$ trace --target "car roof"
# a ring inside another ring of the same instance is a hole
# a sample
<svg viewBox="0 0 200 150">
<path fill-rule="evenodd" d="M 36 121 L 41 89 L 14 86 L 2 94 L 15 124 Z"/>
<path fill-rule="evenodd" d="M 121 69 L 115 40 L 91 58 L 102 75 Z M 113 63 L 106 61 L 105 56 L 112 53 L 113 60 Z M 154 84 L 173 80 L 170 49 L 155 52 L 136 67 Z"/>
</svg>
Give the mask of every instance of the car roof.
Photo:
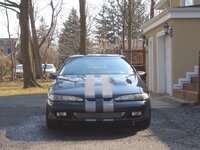
<svg viewBox="0 0 200 150">
<path fill-rule="evenodd" d="M 74 55 L 70 56 L 70 58 L 79 57 L 124 57 L 126 56 L 115 54 L 89 54 L 85 55 Z"/>
<path fill-rule="evenodd" d="M 48 64 L 46 63 L 46 65 L 55 65 L 53 64 Z M 44 65 L 45 65 L 45 64 L 41 64 Z"/>
</svg>

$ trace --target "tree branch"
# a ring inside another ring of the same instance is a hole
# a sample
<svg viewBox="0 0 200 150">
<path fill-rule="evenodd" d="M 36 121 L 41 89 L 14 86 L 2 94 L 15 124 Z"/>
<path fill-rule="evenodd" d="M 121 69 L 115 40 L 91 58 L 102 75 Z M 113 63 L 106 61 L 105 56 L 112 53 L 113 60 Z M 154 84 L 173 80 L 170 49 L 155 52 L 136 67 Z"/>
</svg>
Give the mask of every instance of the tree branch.
<svg viewBox="0 0 200 150">
<path fill-rule="evenodd" d="M 16 7 L 19 7 L 19 4 L 16 3 L 9 0 L 4 0 L 7 2 Z"/>
<path fill-rule="evenodd" d="M 6 0 L 6 2 L 0 2 L 0 4 L 4 6 L 11 7 L 19 8 L 21 6 L 16 3 L 12 2 L 8 0 Z M 7 1 L 9 3 L 6 3 Z"/>
<path fill-rule="evenodd" d="M 0 2 L 0 7 L 5 7 L 3 8 L 9 9 L 16 12 L 17 13 L 18 13 L 20 12 L 15 9 L 16 8 L 20 9 L 20 5 L 16 3 L 9 0 L 5 0 L 5 2 Z M 8 3 L 7 4 L 7 2 L 8 2 Z"/>
<path fill-rule="evenodd" d="M 16 10 L 13 8 L 8 7 L 4 5 L 1 5 L 0 3 L 0 7 L 4 7 L 5 8 L 13 11 L 19 14 L 20 12 Z"/>
<path fill-rule="evenodd" d="M 51 0 L 50 4 L 52 11 L 51 18 L 51 22 L 50 27 L 47 32 L 46 35 L 42 40 L 39 45 L 39 47 L 40 49 L 45 42 L 47 38 L 48 37 L 49 37 L 51 33 L 55 30 L 55 23 L 57 20 L 58 15 L 60 12 L 62 8 L 63 0 L 60 1 L 62 2 L 59 1 L 57 5 L 54 7 L 54 5 L 53 0 Z M 60 6 L 59 9 L 57 12 L 55 12 L 57 7 Z M 59 4 L 60 2 L 60 5 Z"/>
</svg>

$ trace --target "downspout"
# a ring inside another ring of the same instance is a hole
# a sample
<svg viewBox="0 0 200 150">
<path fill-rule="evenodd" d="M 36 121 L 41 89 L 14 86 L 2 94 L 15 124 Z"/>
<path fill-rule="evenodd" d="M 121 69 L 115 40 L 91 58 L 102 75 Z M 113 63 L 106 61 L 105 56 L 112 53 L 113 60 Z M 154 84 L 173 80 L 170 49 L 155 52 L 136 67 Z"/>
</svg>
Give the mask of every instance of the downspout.
<svg viewBox="0 0 200 150">
<path fill-rule="evenodd" d="M 167 0 L 169 1 L 170 9 L 172 6 L 172 0 Z"/>
</svg>

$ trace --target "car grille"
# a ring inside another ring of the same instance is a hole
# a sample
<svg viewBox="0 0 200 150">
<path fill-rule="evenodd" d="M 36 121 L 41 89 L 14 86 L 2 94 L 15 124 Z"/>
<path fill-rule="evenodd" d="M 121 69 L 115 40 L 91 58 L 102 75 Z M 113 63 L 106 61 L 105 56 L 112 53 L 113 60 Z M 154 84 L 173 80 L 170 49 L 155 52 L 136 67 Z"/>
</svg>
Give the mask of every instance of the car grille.
<svg viewBox="0 0 200 150">
<path fill-rule="evenodd" d="M 76 118 L 83 119 L 119 119 L 123 117 L 125 113 L 123 112 L 109 113 L 79 113 L 75 112 L 74 115 Z"/>
</svg>

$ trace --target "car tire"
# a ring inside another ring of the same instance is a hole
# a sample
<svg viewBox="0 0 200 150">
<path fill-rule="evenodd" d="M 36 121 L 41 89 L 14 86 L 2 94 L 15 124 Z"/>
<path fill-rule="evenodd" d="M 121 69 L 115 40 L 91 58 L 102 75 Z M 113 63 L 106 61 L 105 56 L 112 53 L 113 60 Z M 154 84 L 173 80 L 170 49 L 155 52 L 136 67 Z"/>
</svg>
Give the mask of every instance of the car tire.
<svg viewBox="0 0 200 150">
<path fill-rule="evenodd" d="M 150 109 L 146 112 L 148 112 L 146 118 L 145 116 L 144 120 L 135 122 L 135 127 L 139 130 L 143 130 L 147 129 L 150 125 L 151 119 L 151 110 Z"/>
<path fill-rule="evenodd" d="M 57 129 L 61 127 L 61 123 L 56 121 L 51 121 L 53 120 L 46 119 L 46 124 L 48 129 Z"/>
<path fill-rule="evenodd" d="M 54 120 L 50 120 L 48 117 L 49 112 L 47 108 L 46 109 L 46 124 L 48 129 L 57 129 L 61 127 L 61 122 Z"/>
<path fill-rule="evenodd" d="M 136 129 L 140 130 L 144 130 L 148 128 L 150 125 L 150 119 L 151 121 L 150 117 L 147 118 L 141 121 L 135 122 L 135 125 Z"/>
</svg>

